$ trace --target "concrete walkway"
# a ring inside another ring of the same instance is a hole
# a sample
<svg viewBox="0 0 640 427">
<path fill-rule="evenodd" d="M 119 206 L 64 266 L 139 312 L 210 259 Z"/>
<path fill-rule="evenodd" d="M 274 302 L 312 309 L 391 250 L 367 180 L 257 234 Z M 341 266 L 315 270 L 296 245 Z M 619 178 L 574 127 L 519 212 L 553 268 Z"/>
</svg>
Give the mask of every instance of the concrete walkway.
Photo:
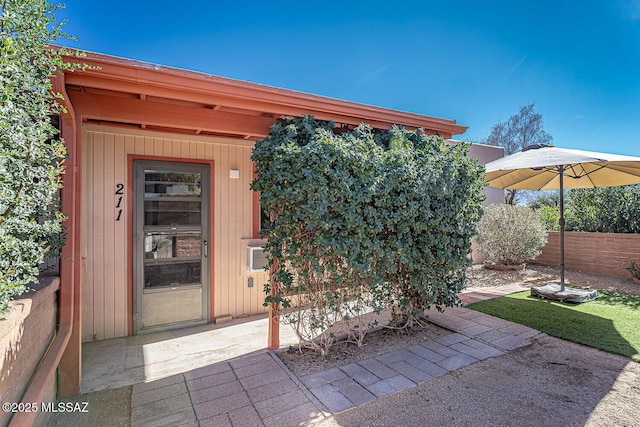
<svg viewBox="0 0 640 427">
<path fill-rule="evenodd" d="M 134 384 L 131 388 L 131 426 L 288 426 L 312 425 L 336 413 L 363 405 L 385 396 L 414 386 L 481 360 L 497 356 L 531 343 L 530 339 L 541 333 L 535 330 L 464 308 L 451 308 L 442 313 L 430 313 L 428 320 L 452 332 L 438 338 L 368 359 L 304 376 L 299 378 L 286 367 L 274 353 L 265 350 L 226 361 L 216 363 L 154 381 Z M 497 296 L 493 287 L 492 292 L 468 290 L 462 296 L 463 301 L 468 302 Z M 76 417 L 80 414 L 64 414 L 66 421 L 53 417 L 51 425 L 90 425 Z M 497 290 L 497 292 L 512 293 L 516 288 Z M 108 413 L 99 420 L 108 425 Z"/>
<path fill-rule="evenodd" d="M 118 338 L 87 343 L 83 344 L 83 373 L 81 393 L 86 393 L 164 379 L 170 376 L 256 352 L 265 348 L 268 328 L 268 318 L 265 315 L 242 319 L 220 324 L 211 324 L 163 332 Z M 281 328 L 281 343 L 284 347 L 297 344 L 298 340 L 291 328 Z"/>
<path fill-rule="evenodd" d="M 528 290 L 530 290 L 530 286 L 527 286 L 521 283 L 511 283 L 503 286 L 478 288 L 470 287 L 466 288 L 460 295 L 461 300 L 466 304 L 470 304 L 481 301 L 504 296 L 510 294 Z"/>
</svg>

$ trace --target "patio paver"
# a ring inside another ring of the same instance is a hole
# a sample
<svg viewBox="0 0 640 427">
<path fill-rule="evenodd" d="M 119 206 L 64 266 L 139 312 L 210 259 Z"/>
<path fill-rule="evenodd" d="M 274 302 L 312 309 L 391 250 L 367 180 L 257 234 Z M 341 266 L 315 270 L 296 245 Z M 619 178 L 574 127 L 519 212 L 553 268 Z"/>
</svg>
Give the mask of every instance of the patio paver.
<svg viewBox="0 0 640 427">
<path fill-rule="evenodd" d="M 355 405 L 358 406 L 372 401 L 377 398 L 372 394 L 365 388 L 355 380 L 351 378 L 345 378 L 335 383 L 334 384 L 341 393 Z"/>
<path fill-rule="evenodd" d="M 436 377 L 488 358 L 502 355 L 506 352 L 528 344 L 539 332 L 526 327 L 462 308 L 452 308 L 443 313 L 430 314 L 431 321 L 451 331 L 434 339 L 370 358 L 306 375 L 299 378 L 287 369 L 274 353 L 264 352 L 205 367 L 150 383 L 134 386 L 132 396 L 132 422 L 153 425 L 200 422 L 200 425 L 226 425 L 233 426 L 256 425 L 294 425 L 306 422 L 313 418 L 322 419 L 328 412 L 336 413 L 360 406 L 382 397 L 407 389 Z"/>
<path fill-rule="evenodd" d="M 478 359 L 468 355 L 461 353 L 450 357 L 438 363 L 438 365 L 442 367 L 448 371 L 453 371 L 461 368 L 470 364 L 478 361 Z"/>
<path fill-rule="evenodd" d="M 264 351 L 208 365 L 153 381 L 134 384 L 131 388 L 131 423 L 135 426 L 195 425 L 206 426 L 282 426 L 307 425 L 325 418 L 329 415 L 363 405 L 385 396 L 407 389 L 436 377 L 488 358 L 502 355 L 507 352 L 531 343 L 530 339 L 541 334 L 535 330 L 463 308 L 451 308 L 442 313 L 429 313 L 429 321 L 451 331 L 434 339 L 370 358 L 299 377 L 292 373 L 273 352 Z M 127 351 L 119 351 L 128 360 L 137 360 L 135 354 Z M 119 384 L 122 379 L 115 378 L 114 383 Z M 463 301 L 469 297 L 462 294 Z"/>
<path fill-rule="evenodd" d="M 415 385 L 412 381 L 401 375 L 396 376 L 392 377 L 367 386 L 368 391 L 369 390 L 374 394 L 379 397 L 383 397 L 394 393 L 414 386 Z"/>
</svg>

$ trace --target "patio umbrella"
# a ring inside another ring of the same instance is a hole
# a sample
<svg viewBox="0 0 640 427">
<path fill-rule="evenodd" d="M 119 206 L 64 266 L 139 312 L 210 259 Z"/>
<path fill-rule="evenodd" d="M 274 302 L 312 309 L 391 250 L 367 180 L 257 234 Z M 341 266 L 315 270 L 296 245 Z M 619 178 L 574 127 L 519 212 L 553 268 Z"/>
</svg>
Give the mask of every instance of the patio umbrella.
<svg viewBox="0 0 640 427">
<path fill-rule="evenodd" d="M 561 292 L 565 291 L 564 238 L 564 189 L 589 188 L 640 184 L 640 157 L 635 157 L 561 148 L 540 144 L 527 147 L 522 151 L 486 164 L 486 180 L 489 186 L 505 189 L 544 190 L 560 190 L 560 244 Z"/>
</svg>

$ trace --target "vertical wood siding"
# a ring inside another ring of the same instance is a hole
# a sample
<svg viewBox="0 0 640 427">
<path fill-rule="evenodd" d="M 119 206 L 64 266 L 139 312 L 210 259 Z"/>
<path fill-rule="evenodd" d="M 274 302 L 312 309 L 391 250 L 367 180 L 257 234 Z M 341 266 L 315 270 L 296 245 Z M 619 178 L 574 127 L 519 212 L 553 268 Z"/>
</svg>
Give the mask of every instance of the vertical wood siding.
<svg viewBox="0 0 640 427">
<path fill-rule="evenodd" d="M 128 174 L 127 156 L 131 154 L 156 157 L 209 160 L 215 161 L 211 188 L 213 207 L 211 223 L 213 259 L 210 290 L 213 294 L 214 305 L 209 310 L 213 316 L 236 316 L 257 314 L 266 311 L 263 305 L 263 286 L 267 278 L 265 273 L 248 273 L 246 267 L 246 245 L 257 242 L 252 237 L 253 196 L 249 187 L 252 177 L 251 142 L 242 140 L 174 135 L 90 125 L 85 125 L 83 130 L 82 203 L 83 300 L 82 305 L 83 327 L 83 341 L 100 340 L 128 335 L 128 304 L 127 261 L 131 256 L 127 234 L 128 214 L 127 207 L 132 195 L 126 194 Z M 122 211 L 120 222 L 116 220 L 118 197 L 115 193 L 117 184 L 125 185 L 125 193 L 120 207 Z M 229 179 L 229 169 L 239 169 L 240 179 Z M 254 277 L 254 287 L 248 288 L 248 277 Z"/>
</svg>

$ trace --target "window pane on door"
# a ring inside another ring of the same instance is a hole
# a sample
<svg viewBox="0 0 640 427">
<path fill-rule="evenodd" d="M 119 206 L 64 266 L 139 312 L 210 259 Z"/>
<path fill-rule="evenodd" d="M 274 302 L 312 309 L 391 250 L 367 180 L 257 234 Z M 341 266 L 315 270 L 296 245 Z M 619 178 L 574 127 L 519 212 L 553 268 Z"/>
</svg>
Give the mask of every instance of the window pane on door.
<svg viewBox="0 0 640 427">
<path fill-rule="evenodd" d="M 193 257 L 201 257 L 201 245 L 202 240 L 200 232 L 156 232 L 152 233 L 145 233 L 144 242 L 144 260 L 158 259 L 160 260 L 167 259 Z"/>
<path fill-rule="evenodd" d="M 197 172 L 188 172 L 153 170 L 145 170 L 144 175 L 144 225 L 161 226 L 201 225 L 201 198 L 202 174 Z"/>
<path fill-rule="evenodd" d="M 201 284 L 201 261 L 194 261 L 192 262 L 176 262 L 156 264 L 145 264 L 144 269 L 144 288 L 175 287 L 183 285 Z"/>
<path fill-rule="evenodd" d="M 146 232 L 144 236 L 144 288 L 197 284 L 201 283 L 201 272 L 202 238 L 201 232 Z"/>
<path fill-rule="evenodd" d="M 201 173 L 151 170 L 146 170 L 144 175 L 145 177 L 144 188 L 145 198 L 150 197 L 192 197 L 199 198 L 201 194 L 201 186 L 202 178 Z"/>
<path fill-rule="evenodd" d="M 151 200 L 145 199 L 144 206 L 145 211 L 144 215 L 145 225 L 200 225 L 201 221 L 201 201 Z"/>
</svg>

